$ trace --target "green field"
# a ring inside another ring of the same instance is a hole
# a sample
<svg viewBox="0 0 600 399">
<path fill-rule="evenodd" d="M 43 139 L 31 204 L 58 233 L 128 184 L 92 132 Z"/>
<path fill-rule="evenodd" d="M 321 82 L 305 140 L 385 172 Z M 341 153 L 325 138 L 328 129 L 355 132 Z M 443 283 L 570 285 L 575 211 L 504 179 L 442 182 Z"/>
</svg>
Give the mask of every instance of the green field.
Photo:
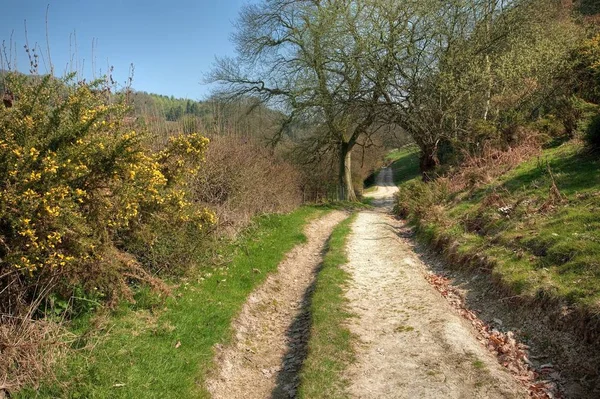
<svg viewBox="0 0 600 399">
<path fill-rule="evenodd" d="M 419 157 L 418 159 L 419 152 L 418 147 L 411 145 L 398 149 L 394 150 L 387 154 L 386 161 L 390 162 L 390 165 L 393 171 L 395 185 L 399 185 L 409 180 L 420 177 L 419 164 Z"/>
</svg>

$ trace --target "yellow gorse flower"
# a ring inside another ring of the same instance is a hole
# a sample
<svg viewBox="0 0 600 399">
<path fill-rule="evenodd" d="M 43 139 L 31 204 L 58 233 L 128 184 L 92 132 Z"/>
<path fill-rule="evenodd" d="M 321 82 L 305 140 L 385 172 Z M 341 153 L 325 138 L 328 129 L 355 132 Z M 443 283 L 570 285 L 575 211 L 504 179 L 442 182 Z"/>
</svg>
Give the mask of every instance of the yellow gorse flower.
<svg viewBox="0 0 600 399">
<path fill-rule="evenodd" d="M 76 271 L 80 268 L 102 267 L 102 259 L 112 240 L 121 239 L 158 216 L 181 223 L 193 223 L 199 228 L 215 223 L 217 217 L 191 200 L 187 177 L 201 167 L 209 141 L 197 133 L 172 137 L 161 151 L 154 151 L 144 145 L 145 135 L 122 123 L 128 109 L 126 104 L 109 103 L 101 90 L 92 90 L 86 83 L 67 85 L 51 79 L 41 86 L 37 80 L 23 84 L 18 94 L 20 99 L 10 111 L 0 112 L 0 124 L 3 133 L 0 142 L 0 150 L 5 155 L 1 160 L 8 181 L 0 195 L 0 208 L 11 211 L 0 215 L 2 222 L 9 224 L 12 236 L 5 239 L 9 255 L 3 261 L 24 273 L 35 275 L 46 269 L 67 268 Z M 72 138 L 67 140 L 54 140 L 54 134 Z M 18 108 L 27 103 L 33 109 Z"/>
</svg>

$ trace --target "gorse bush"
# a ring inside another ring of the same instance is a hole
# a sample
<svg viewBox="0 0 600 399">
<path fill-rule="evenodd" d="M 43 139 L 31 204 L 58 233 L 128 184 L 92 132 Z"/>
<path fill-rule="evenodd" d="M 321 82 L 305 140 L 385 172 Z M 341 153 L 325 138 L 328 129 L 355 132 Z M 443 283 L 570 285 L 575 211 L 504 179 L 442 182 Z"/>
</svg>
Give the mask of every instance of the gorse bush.
<svg viewBox="0 0 600 399">
<path fill-rule="evenodd" d="M 137 231 L 161 214 L 169 214 L 169 219 L 202 227 L 214 223 L 214 215 L 208 210 L 195 206 L 188 198 L 185 175 L 197 172 L 203 162 L 208 140 L 196 134 L 171 138 L 166 148 L 159 152 L 151 152 L 145 149 L 140 135 L 122 121 L 129 110 L 123 98 L 113 94 L 102 80 L 90 83 L 74 82 L 72 77 L 61 79 L 10 73 L 4 76 L 4 86 L 11 99 L 0 107 L 0 205 L 0 286 L 5 287 L 0 295 L 0 311 L 13 313 L 22 305 L 32 302 L 33 296 L 58 290 L 68 292 L 75 286 L 104 295 L 117 294 L 127 275 L 122 268 L 131 268 L 136 262 L 119 260 L 114 254 Z"/>
</svg>

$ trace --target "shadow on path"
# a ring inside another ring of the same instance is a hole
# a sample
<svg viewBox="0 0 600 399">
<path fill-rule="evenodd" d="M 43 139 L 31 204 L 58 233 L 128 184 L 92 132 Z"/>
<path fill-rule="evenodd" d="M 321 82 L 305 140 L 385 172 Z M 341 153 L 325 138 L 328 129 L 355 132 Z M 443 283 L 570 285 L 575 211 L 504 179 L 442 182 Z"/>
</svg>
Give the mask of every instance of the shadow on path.
<svg viewBox="0 0 600 399">
<path fill-rule="evenodd" d="M 297 397 L 297 391 L 300 380 L 300 372 L 308 354 L 308 344 L 310 339 L 310 335 L 312 320 L 310 311 L 314 292 L 316 287 L 317 277 L 323 266 L 321 262 L 315 271 L 313 280 L 304 292 L 300 306 L 300 311 L 286 332 L 287 350 L 281 362 L 280 371 L 277 378 L 276 385 L 271 394 L 271 399 L 288 399 Z M 329 238 L 320 254 L 323 259 L 329 246 Z"/>
</svg>

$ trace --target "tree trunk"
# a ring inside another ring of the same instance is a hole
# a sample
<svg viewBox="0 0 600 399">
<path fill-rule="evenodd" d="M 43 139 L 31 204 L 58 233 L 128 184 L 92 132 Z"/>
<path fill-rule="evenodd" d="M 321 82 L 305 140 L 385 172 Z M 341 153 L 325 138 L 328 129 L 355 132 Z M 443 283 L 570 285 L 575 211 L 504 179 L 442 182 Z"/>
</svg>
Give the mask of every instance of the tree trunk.
<svg viewBox="0 0 600 399">
<path fill-rule="evenodd" d="M 429 181 L 433 179 L 432 173 L 439 164 L 439 160 L 437 154 L 437 143 L 432 146 L 425 146 L 421 148 L 420 161 L 420 170 L 422 174 L 423 181 Z"/>
<path fill-rule="evenodd" d="M 491 63 L 489 55 L 486 54 L 485 59 L 485 72 L 487 80 L 486 94 L 485 103 L 484 109 L 483 120 L 487 121 L 491 106 L 492 89 L 493 83 L 493 79 L 491 69 Z"/>
<path fill-rule="evenodd" d="M 339 200 L 358 201 L 352 183 L 351 162 L 351 148 L 348 143 L 343 142 L 340 147 L 338 179 L 339 190 L 338 194 Z"/>
</svg>

